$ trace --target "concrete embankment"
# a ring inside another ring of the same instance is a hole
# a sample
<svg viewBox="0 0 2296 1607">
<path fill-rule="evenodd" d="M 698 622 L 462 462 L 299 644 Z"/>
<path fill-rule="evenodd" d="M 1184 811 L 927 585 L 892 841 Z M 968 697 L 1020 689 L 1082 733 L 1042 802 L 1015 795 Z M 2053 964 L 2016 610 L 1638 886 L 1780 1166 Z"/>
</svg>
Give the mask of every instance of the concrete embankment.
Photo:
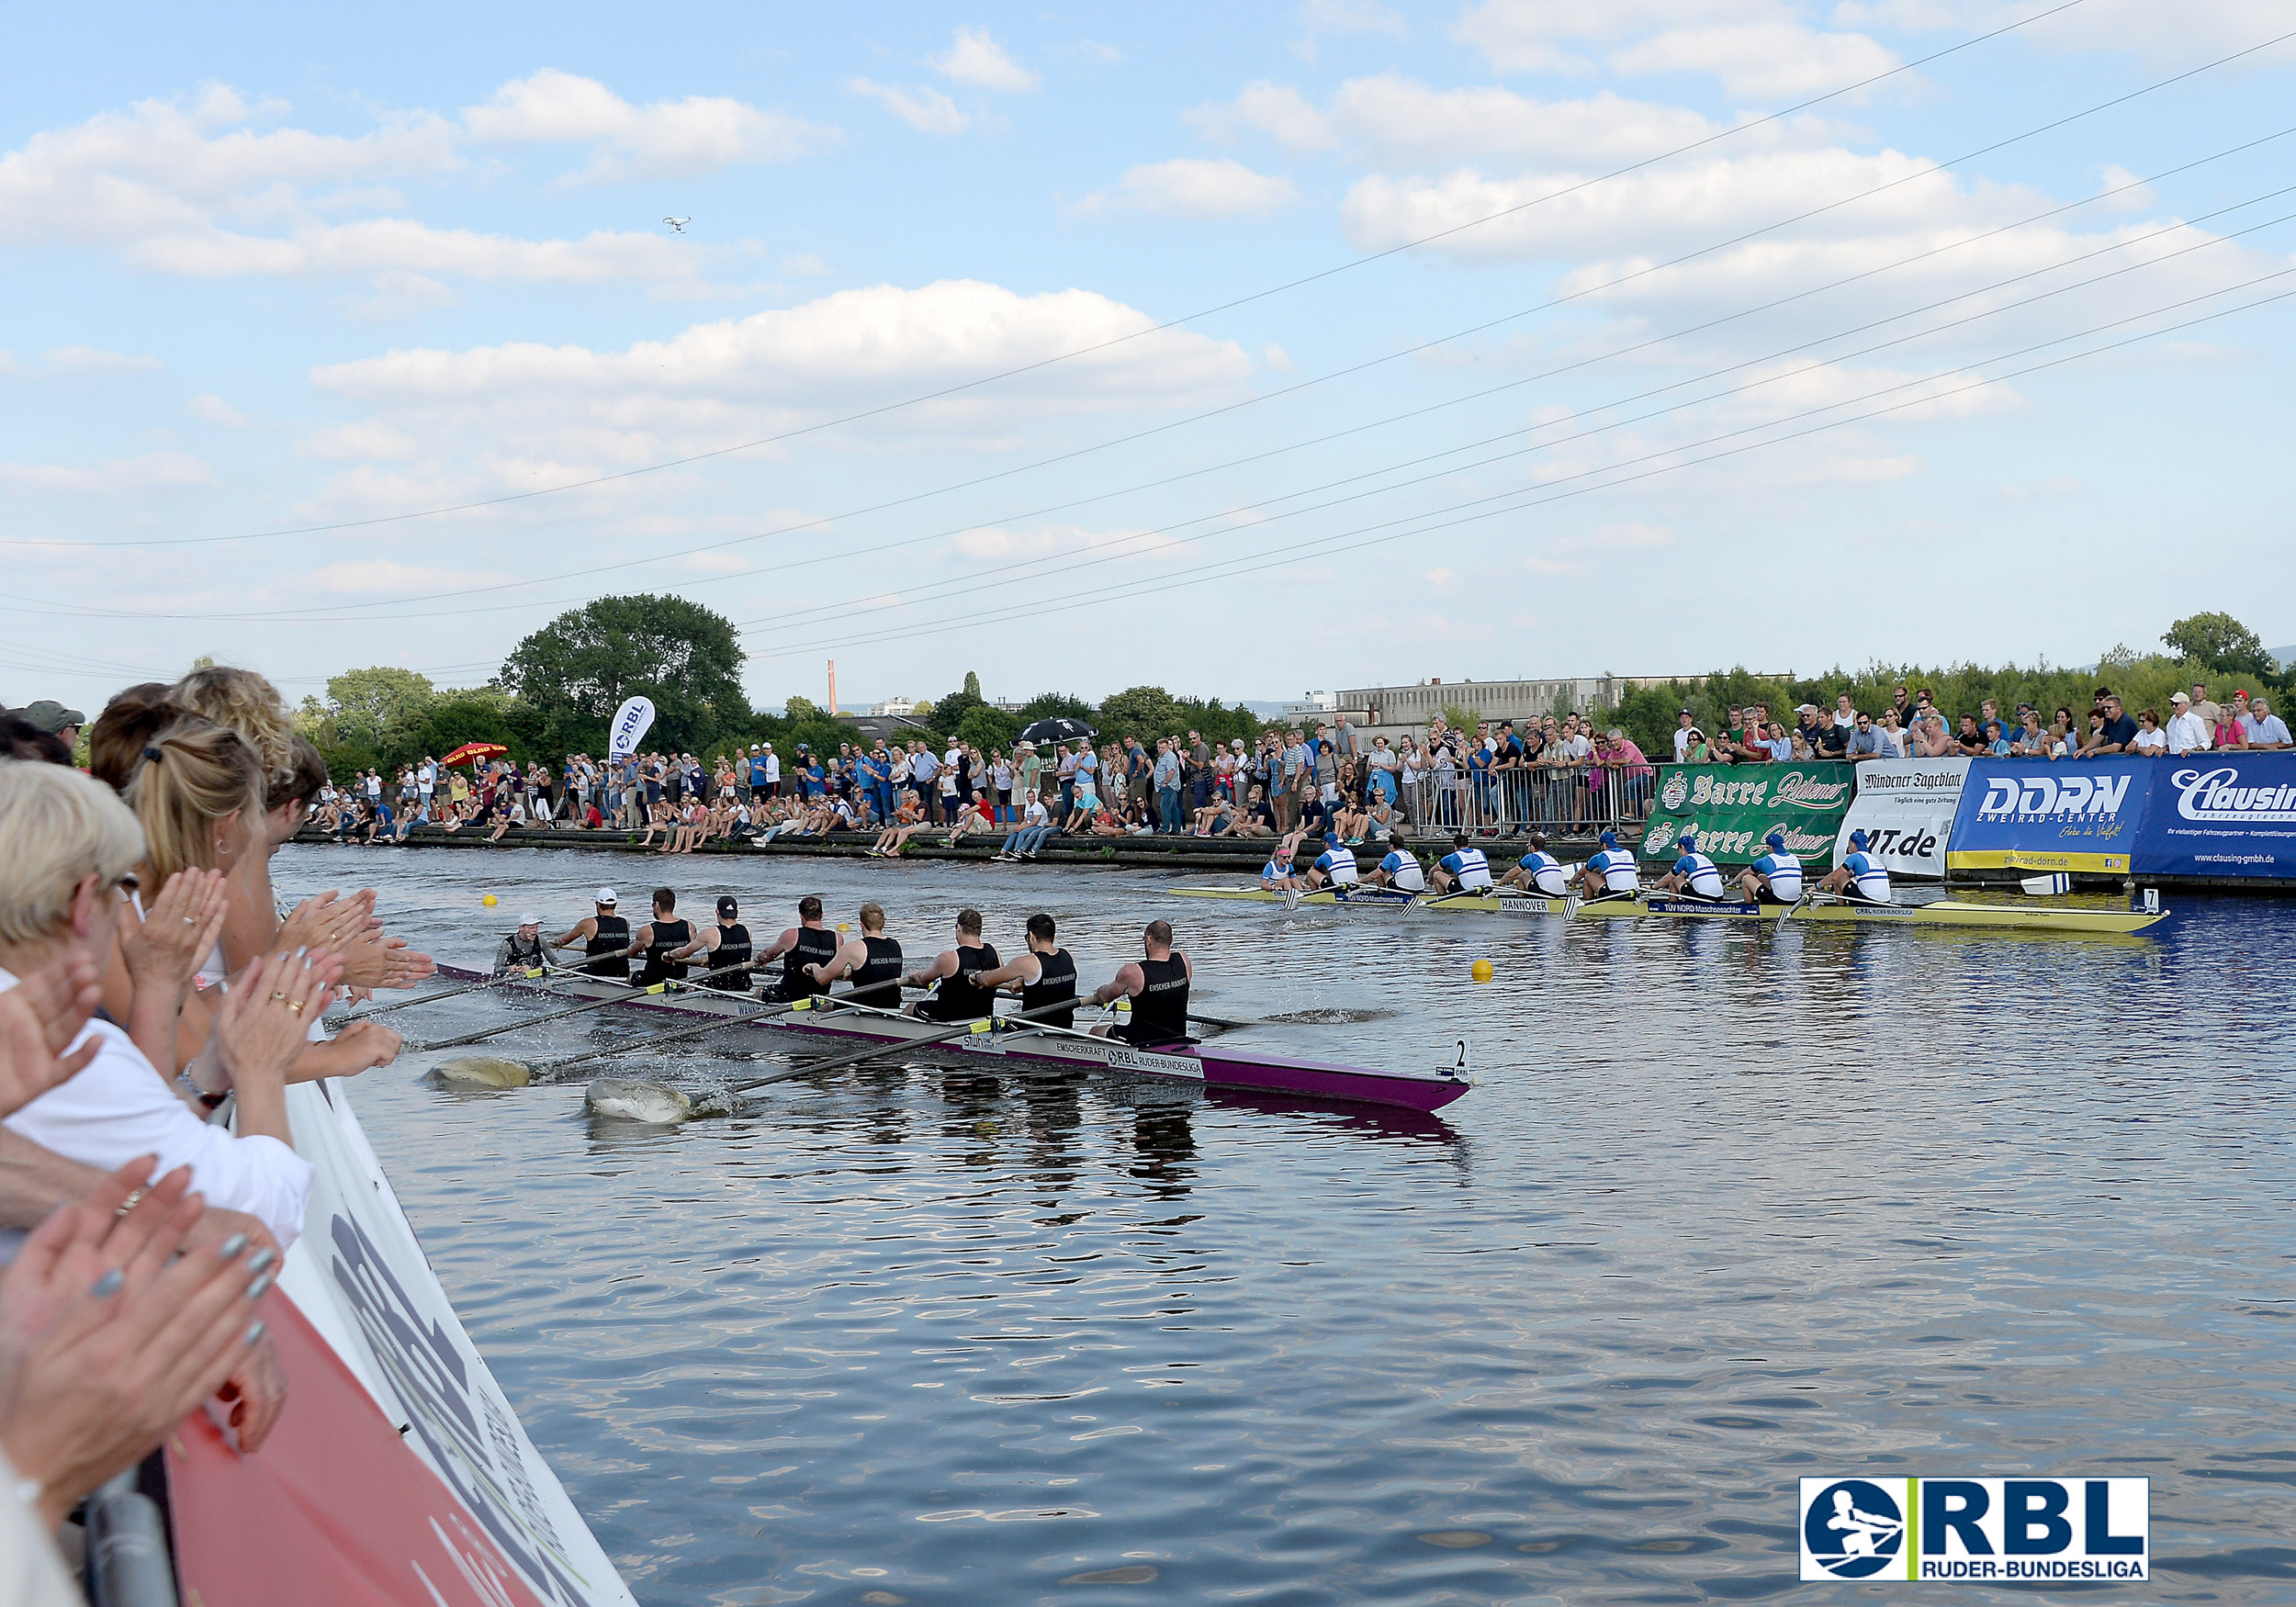
<svg viewBox="0 0 2296 1607">
<path fill-rule="evenodd" d="M 1272 849 L 1272 839 L 1149 836 L 1117 838 L 1057 837 L 1047 840 L 1038 863 L 1255 874 Z M 490 848 L 584 848 L 642 854 L 658 854 L 660 843 L 641 847 L 642 834 L 603 830 L 524 828 L 510 830 L 499 842 L 490 842 L 488 831 L 469 828 L 452 833 L 419 826 L 399 846 L 416 848 L 485 849 Z M 694 849 L 692 857 L 863 858 L 876 834 L 854 831 L 791 841 L 708 843 Z M 919 836 L 905 846 L 904 859 L 977 862 L 993 859 L 1003 839 L 1001 834 L 981 834 L 950 846 L 941 837 Z M 1592 837 L 1555 837 L 1551 846 L 1559 857 L 1582 859 L 1594 848 Z M 1519 838 L 1477 838 L 1495 864 L 1523 852 Z M 1422 860 L 1449 851 L 1447 833 L 1412 838 Z M 310 828 L 298 835 L 298 842 L 323 845 L 338 841 L 332 834 Z M 1372 862 L 1386 849 L 1367 843 L 1356 849 L 1358 860 Z"/>
</svg>

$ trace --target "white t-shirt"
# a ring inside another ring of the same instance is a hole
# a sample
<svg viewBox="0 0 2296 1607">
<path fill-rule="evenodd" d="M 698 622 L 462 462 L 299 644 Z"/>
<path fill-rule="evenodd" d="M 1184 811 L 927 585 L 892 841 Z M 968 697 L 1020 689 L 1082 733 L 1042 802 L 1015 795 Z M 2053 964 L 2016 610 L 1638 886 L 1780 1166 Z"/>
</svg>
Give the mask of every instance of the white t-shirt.
<svg viewBox="0 0 2296 1607">
<path fill-rule="evenodd" d="M 1046 810 L 1040 797 L 1031 796 L 1026 807 L 1023 817 L 1024 826 L 1032 827 L 1044 825 L 1048 818 Z"/>
<path fill-rule="evenodd" d="M 60 1155 L 108 1172 L 144 1153 L 158 1156 L 153 1178 L 185 1163 L 193 1167 L 193 1184 L 210 1206 L 246 1212 L 261 1219 L 285 1249 L 299 1236 L 314 1168 L 286 1145 L 265 1135 L 236 1136 L 224 1128 L 202 1121 L 180 1100 L 121 1028 L 92 1018 L 73 1041 L 75 1050 L 94 1037 L 101 1045 L 94 1060 L 77 1074 L 5 1118 L 6 1128 Z M 17 984 L 17 977 L 0 968 L 0 993 Z M 23 1235 L 11 1232 L 7 1237 L 9 1257 Z"/>
<path fill-rule="evenodd" d="M 1690 743 L 1688 729 L 1677 729 L 1673 734 L 1673 747 L 1676 763 L 1686 762 Z"/>
<path fill-rule="evenodd" d="M 769 753 L 765 758 L 765 773 L 767 783 L 770 787 L 778 784 L 781 774 L 781 766 L 778 755 Z"/>
<path fill-rule="evenodd" d="M 2130 745 L 2132 751 L 2147 754 L 2164 752 L 2168 747 L 2168 737 L 2167 732 L 2158 728 L 2147 731 L 2141 728 Z"/>
<path fill-rule="evenodd" d="M 2169 751 L 2178 754 L 2211 750 L 2212 747 L 2212 728 L 2201 717 L 2189 710 L 2171 717 L 2167 728 L 2166 740 Z M 2140 742 L 2144 734 L 2140 731 Z"/>
</svg>

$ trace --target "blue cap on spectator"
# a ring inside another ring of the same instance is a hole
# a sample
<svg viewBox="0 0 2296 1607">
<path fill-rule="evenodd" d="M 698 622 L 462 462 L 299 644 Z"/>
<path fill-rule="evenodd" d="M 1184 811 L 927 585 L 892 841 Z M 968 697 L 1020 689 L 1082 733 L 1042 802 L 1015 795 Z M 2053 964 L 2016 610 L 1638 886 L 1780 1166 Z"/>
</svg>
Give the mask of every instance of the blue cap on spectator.
<svg viewBox="0 0 2296 1607">
<path fill-rule="evenodd" d="M 1619 845 L 1617 837 L 1615 831 L 1606 830 L 1602 833 L 1599 840 L 1603 847 L 1608 848 L 1616 848 Z"/>
<path fill-rule="evenodd" d="M 1773 849 L 1784 851 L 1787 839 L 1782 830 L 1773 829 L 1764 837 L 1765 845 Z"/>
<path fill-rule="evenodd" d="M 1866 832 L 1861 829 L 1852 831 L 1850 835 L 1850 841 L 1853 848 L 1862 849 L 1868 846 L 1870 840 Z"/>
<path fill-rule="evenodd" d="M 1686 828 L 1678 838 L 1678 847 L 1695 847 L 1697 838 L 1694 829 Z"/>
</svg>

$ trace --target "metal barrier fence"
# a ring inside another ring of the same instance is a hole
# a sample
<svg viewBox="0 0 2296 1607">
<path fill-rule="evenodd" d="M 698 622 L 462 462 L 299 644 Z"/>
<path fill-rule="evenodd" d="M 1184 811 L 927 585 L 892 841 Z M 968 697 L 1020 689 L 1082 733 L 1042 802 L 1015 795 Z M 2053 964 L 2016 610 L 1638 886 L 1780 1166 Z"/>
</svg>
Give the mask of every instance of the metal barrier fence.
<svg viewBox="0 0 2296 1607">
<path fill-rule="evenodd" d="M 1438 833 L 1494 828 L 1506 837 L 1536 831 L 1562 834 L 1588 834 L 1638 824 L 1649 815 L 1658 767 L 1643 766 L 1538 767 L 1479 775 L 1464 771 L 1434 771 L 1401 785 L 1399 811 L 1417 833 Z"/>
</svg>

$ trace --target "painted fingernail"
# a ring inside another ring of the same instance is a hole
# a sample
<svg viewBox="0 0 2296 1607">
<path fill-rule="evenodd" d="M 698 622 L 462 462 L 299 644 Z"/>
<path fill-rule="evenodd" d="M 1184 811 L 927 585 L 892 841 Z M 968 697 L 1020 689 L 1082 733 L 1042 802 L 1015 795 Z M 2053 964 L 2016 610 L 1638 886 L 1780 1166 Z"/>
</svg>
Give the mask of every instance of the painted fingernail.
<svg viewBox="0 0 2296 1607">
<path fill-rule="evenodd" d="M 276 1258 L 276 1253 L 273 1249 L 266 1247 L 258 1252 L 248 1263 L 248 1269 L 253 1273 L 262 1273 L 271 1266 Z"/>
<path fill-rule="evenodd" d="M 219 1248 L 219 1253 L 224 1260 L 235 1259 L 245 1250 L 249 1242 L 249 1237 L 244 1233 L 236 1233 L 225 1241 Z"/>
<path fill-rule="evenodd" d="M 251 1300 L 260 1299 L 269 1289 L 275 1281 L 270 1274 L 266 1273 L 253 1280 L 247 1287 L 246 1298 Z"/>
<path fill-rule="evenodd" d="M 258 1320 L 252 1323 L 244 1334 L 244 1343 L 250 1346 L 261 1342 L 267 1332 L 267 1326 L 264 1321 Z"/>
<path fill-rule="evenodd" d="M 118 1268 L 106 1272 L 90 1288 L 90 1296 L 96 1298 L 107 1298 L 118 1293 L 124 1286 L 124 1275 Z"/>
</svg>

